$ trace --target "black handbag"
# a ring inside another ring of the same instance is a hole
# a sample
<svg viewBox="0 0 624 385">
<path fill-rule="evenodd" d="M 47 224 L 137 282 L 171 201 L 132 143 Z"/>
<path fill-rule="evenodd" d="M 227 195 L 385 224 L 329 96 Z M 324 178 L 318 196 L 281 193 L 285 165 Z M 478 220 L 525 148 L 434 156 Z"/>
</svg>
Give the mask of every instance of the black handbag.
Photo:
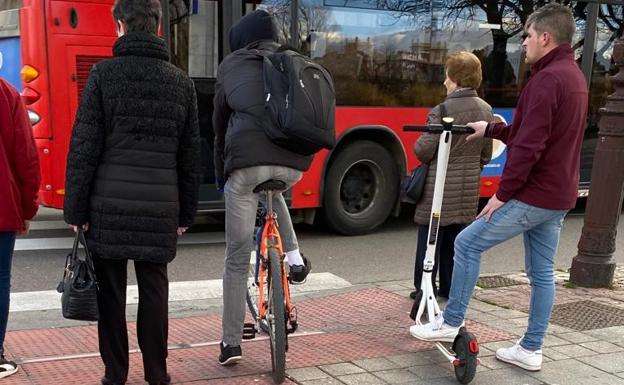
<svg viewBox="0 0 624 385">
<path fill-rule="evenodd" d="M 421 198 L 424 188 L 428 171 L 429 164 L 423 162 L 411 171 L 410 175 L 404 179 L 402 186 L 403 200 L 413 203 L 418 203 Z M 443 102 L 440 106 L 440 117 L 442 118 L 446 116 L 446 110 L 445 105 Z"/>
<path fill-rule="evenodd" d="M 67 255 L 63 277 L 57 288 L 58 292 L 62 293 L 61 297 L 62 313 L 63 317 L 69 319 L 87 321 L 97 321 L 99 317 L 97 294 L 98 287 L 92 257 L 88 249 L 83 230 L 79 229 L 76 234 L 73 246 L 71 253 Z M 85 258 L 80 259 L 78 247 L 80 243 L 84 246 Z"/>
</svg>

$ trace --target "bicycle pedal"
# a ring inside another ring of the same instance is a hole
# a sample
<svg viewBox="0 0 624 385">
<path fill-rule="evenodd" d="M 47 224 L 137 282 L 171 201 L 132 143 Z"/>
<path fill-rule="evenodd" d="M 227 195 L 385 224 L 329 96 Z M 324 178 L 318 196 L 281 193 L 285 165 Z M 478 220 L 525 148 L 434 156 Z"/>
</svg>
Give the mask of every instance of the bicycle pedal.
<svg viewBox="0 0 624 385">
<path fill-rule="evenodd" d="M 243 328 L 243 332 L 242 339 L 248 340 L 250 339 L 254 339 L 257 333 L 257 332 L 255 324 L 251 323 L 244 323 Z"/>
</svg>

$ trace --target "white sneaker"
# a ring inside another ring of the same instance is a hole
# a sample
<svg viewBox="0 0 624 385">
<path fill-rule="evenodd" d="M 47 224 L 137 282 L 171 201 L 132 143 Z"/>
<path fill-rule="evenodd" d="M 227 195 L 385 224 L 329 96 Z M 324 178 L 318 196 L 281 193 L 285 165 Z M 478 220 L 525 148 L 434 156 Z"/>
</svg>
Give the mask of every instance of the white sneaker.
<svg viewBox="0 0 624 385">
<path fill-rule="evenodd" d="M 442 314 L 439 314 L 433 321 L 423 325 L 414 325 L 410 327 L 410 334 L 414 337 L 421 340 L 428 341 L 453 342 L 459 331 L 459 330 L 465 323 L 458 327 L 452 327 L 445 323 Z"/>
<path fill-rule="evenodd" d="M 517 366 L 529 371 L 537 371 L 541 370 L 542 358 L 542 350 L 532 351 L 527 350 L 521 346 L 519 342 L 509 348 L 501 348 L 496 351 L 496 358 L 501 361 L 509 363 Z"/>
</svg>

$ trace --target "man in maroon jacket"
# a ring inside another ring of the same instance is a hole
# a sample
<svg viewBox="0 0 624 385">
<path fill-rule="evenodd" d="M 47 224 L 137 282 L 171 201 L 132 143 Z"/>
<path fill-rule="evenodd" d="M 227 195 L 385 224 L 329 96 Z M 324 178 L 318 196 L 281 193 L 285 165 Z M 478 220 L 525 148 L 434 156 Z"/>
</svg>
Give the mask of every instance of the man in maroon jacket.
<svg viewBox="0 0 624 385">
<path fill-rule="evenodd" d="M 3 353 L 3 344 L 7 325 L 9 310 L 11 267 L 16 234 L 24 234 L 28 232 L 30 219 L 36 214 L 38 208 L 37 201 L 37 195 L 40 179 L 39 161 L 31 127 L 19 93 L 0 77 L 0 379 L 16 372 L 17 368 L 16 364 L 5 359 Z"/>
<path fill-rule="evenodd" d="M 478 122 L 467 124 L 477 131 L 468 140 L 484 136 L 499 139 L 507 145 L 507 160 L 498 191 L 490 200 L 474 222 L 459 234 L 455 242 L 455 263 L 449 300 L 444 313 L 428 324 L 411 326 L 410 332 L 415 338 L 437 341 L 453 340 L 463 323 L 466 310 L 478 278 L 481 252 L 520 234 L 524 236 L 526 272 L 532 287 L 527 331 L 517 344 L 510 348 L 499 349 L 495 354 L 498 359 L 532 371 L 540 370 L 542 361 L 541 348 L 554 303 L 554 258 L 557 250 L 562 222 L 567 211 L 575 206 L 579 177 L 580 150 L 587 118 L 588 94 L 586 82 L 574 59 L 571 43 L 575 30 L 575 23 L 570 9 L 554 2 L 541 8 L 529 16 L 525 25 L 526 36 L 523 42 L 527 63 L 532 65 L 532 76 L 520 96 L 512 124 Z"/>
</svg>

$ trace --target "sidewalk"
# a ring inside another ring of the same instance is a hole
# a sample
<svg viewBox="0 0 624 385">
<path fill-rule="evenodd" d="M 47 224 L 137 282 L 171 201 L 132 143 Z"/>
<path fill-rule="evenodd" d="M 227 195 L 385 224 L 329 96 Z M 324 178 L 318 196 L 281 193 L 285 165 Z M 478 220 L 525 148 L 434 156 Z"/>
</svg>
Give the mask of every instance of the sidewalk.
<svg viewBox="0 0 624 385">
<path fill-rule="evenodd" d="M 336 384 L 370 385 L 381 384 L 456 384 L 452 367 L 430 343 L 418 341 L 409 335 L 410 281 L 400 281 L 358 286 L 331 292 L 325 291 L 298 297 L 296 301 L 301 330 L 290 337 L 290 349 L 287 355 L 287 384 L 317 385 Z M 515 343 L 526 326 L 529 287 L 523 274 L 483 277 L 469 308 L 467 327 L 479 338 L 481 363 L 473 384 L 624 384 L 624 286 L 617 286 L 613 290 L 571 288 L 566 282 L 567 274 L 558 272 L 557 299 L 552 323 L 545 342 L 543 370 L 531 373 L 498 361 L 493 356 L 497 348 Z M 95 325 L 12 331 L 8 332 L 5 345 L 7 357 L 20 363 L 20 372 L 0 381 L 8 385 L 29 384 L 98 385 L 104 369 L 97 354 L 97 331 Z M 271 384 L 269 347 L 266 338 L 259 337 L 243 343 L 243 361 L 234 367 L 223 368 L 217 362 L 221 320 L 218 314 L 170 319 L 170 341 L 169 368 L 174 384 L 198 385 L 209 384 Z M 128 385 L 143 385 L 141 357 L 137 352 L 135 324 L 131 322 L 129 330 L 132 353 Z M 618 270 L 619 280 L 624 277 L 624 271 Z"/>
</svg>

